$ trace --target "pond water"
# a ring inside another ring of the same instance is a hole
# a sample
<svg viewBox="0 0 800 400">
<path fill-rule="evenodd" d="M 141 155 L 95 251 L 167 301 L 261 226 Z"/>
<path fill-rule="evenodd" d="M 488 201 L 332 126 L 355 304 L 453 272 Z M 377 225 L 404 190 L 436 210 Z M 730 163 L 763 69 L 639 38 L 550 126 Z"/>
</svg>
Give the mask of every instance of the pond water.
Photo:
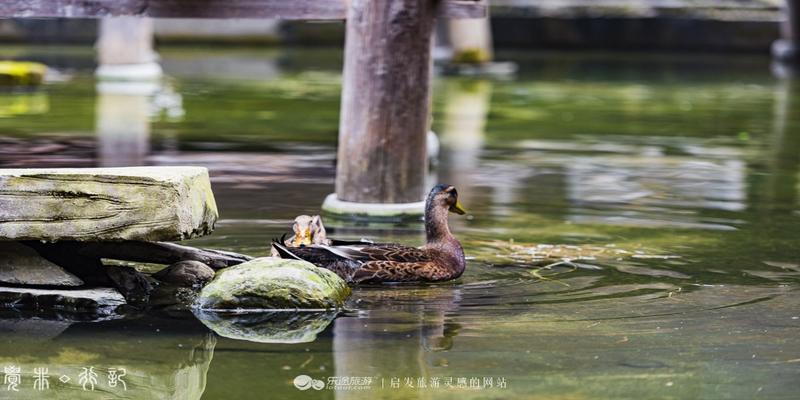
<svg viewBox="0 0 800 400">
<path fill-rule="evenodd" d="M 738 56 L 542 53 L 531 55 L 501 53 L 499 58 L 518 62 L 519 74 L 506 80 L 435 78 L 434 128 L 441 140 L 440 158 L 429 179 L 456 185 L 469 217 L 451 216 L 451 226 L 470 258 L 465 274 L 456 281 L 434 285 L 357 286 L 346 310 L 333 319 L 324 316 L 315 339 L 305 343 L 257 343 L 214 333 L 190 314 L 133 315 L 104 321 L 57 320 L 3 313 L 0 364 L 22 366 L 22 392 L 13 393 L 0 386 L 0 398 L 174 398 L 178 399 L 349 398 L 567 399 L 674 398 L 797 398 L 800 375 L 800 81 L 772 76 L 767 56 Z M 89 48 L 3 48 L 1 56 L 45 61 L 60 73 L 39 91 L 0 93 L 0 167 L 156 165 L 201 165 L 209 168 L 221 216 L 215 233 L 190 244 L 266 256 L 268 240 L 286 231 L 295 215 L 317 213 L 325 196 L 333 190 L 341 60 L 340 50 L 159 49 L 167 76 L 162 84 L 150 87 L 96 84 L 92 77 L 92 54 Z M 339 237 L 365 237 L 420 245 L 424 238 L 420 221 L 378 226 L 328 219 L 329 233 Z M 543 268 L 534 254 L 570 247 L 597 249 L 595 257 Z M 300 374 L 325 382 L 325 389 L 299 391 L 293 383 Z M 34 392 L 34 368 L 48 367 L 50 389 Z M 95 391 L 84 391 L 79 374 L 91 365 L 98 375 Z M 124 371 L 127 388 L 109 386 L 108 368 Z"/>
</svg>

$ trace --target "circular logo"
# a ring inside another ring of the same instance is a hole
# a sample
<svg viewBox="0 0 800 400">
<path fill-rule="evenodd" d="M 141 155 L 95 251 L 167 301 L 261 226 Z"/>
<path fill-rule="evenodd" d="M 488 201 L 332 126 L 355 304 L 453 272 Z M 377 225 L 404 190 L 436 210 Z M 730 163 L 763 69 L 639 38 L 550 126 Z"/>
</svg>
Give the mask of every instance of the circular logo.
<svg viewBox="0 0 800 400">
<path fill-rule="evenodd" d="M 312 387 L 313 381 L 314 381 L 310 376 L 306 375 L 298 375 L 298 376 L 294 378 L 293 383 L 296 388 L 300 390 L 306 390 Z"/>
<path fill-rule="evenodd" d="M 307 390 L 310 388 L 317 390 L 321 390 L 325 388 L 325 383 L 321 380 L 314 379 L 307 375 L 299 375 L 293 379 L 293 383 L 296 388 L 300 390 Z"/>
</svg>

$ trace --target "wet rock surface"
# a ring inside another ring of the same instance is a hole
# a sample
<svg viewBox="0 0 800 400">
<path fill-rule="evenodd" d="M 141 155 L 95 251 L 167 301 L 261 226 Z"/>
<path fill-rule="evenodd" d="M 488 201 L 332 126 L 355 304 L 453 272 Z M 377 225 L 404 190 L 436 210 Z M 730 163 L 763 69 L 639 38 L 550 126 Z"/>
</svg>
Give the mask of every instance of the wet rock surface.
<svg viewBox="0 0 800 400">
<path fill-rule="evenodd" d="M 216 277 L 201 291 L 197 304 L 199 308 L 208 310 L 267 309 L 329 309 L 341 307 L 350 293 L 350 289 L 345 282 L 334 273 L 301 260 L 289 260 L 265 257 L 218 271 Z"/>
<path fill-rule="evenodd" d="M 108 277 L 112 282 L 114 287 L 119 290 L 128 302 L 141 305 L 145 303 L 149 300 L 150 294 L 153 290 L 153 285 L 151 282 L 151 278 L 131 267 L 115 266 L 109 266 L 105 268 Z"/>
<path fill-rule="evenodd" d="M 36 285 L 66 286 L 71 287 L 80 286 L 84 284 L 83 280 L 59 266 L 42 257 L 32 248 L 16 242 L 0 242 L 0 283 Z"/>
<path fill-rule="evenodd" d="M 156 279 L 161 282 L 183 287 L 201 287 L 213 279 L 215 275 L 215 271 L 202 262 L 196 261 L 180 261 L 169 266 L 151 275 Z"/>
<path fill-rule="evenodd" d="M 44 289 L 28 288 L 0 287 L 0 306 L 7 308 L 30 309 L 50 309 L 71 312 L 86 312 L 96 314 L 112 314 L 121 306 L 126 304 L 126 300 L 117 290 L 109 288 L 77 289 Z"/>
</svg>

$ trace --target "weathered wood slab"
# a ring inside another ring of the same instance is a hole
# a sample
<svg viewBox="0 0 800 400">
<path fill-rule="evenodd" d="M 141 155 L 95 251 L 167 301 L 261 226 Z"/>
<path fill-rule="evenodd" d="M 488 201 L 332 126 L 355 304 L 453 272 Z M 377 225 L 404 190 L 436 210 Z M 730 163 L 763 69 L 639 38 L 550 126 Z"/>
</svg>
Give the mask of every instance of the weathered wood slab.
<svg viewBox="0 0 800 400">
<path fill-rule="evenodd" d="M 297 20 L 342 20 L 346 18 L 349 0 L 5 0 L 0 3 L 0 17 L 27 18 L 57 17 L 66 18 L 93 18 L 115 16 L 134 16 L 168 18 L 259 18 Z M 449 18 L 482 18 L 486 16 L 486 0 L 444 0 L 438 12 L 439 16 Z"/>
<path fill-rule="evenodd" d="M 118 241 L 122 240 L 163 241 L 181 240 L 210 233 L 218 216 L 217 208 L 211 188 L 207 170 L 200 167 L 131 167 L 125 168 L 49 169 L 0 169 L 0 240 L 81 241 Z"/>
</svg>

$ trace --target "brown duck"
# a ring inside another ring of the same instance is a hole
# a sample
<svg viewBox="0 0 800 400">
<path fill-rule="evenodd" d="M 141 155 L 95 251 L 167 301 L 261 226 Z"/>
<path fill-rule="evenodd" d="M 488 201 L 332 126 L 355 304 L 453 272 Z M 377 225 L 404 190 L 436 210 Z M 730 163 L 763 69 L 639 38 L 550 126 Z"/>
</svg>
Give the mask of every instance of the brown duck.
<svg viewBox="0 0 800 400">
<path fill-rule="evenodd" d="M 437 185 L 431 191 L 426 200 L 425 212 L 426 244 L 418 248 L 394 244 L 377 244 L 358 242 L 333 241 L 333 245 L 323 245 L 315 244 L 291 248 L 278 241 L 273 241 L 272 246 L 281 258 L 292 258 L 304 260 L 334 272 L 348 282 L 355 283 L 406 282 L 443 281 L 457 278 L 463 273 L 466 263 L 462 246 L 449 230 L 448 221 L 448 211 L 464 215 L 466 213 L 459 203 L 456 189 L 449 185 Z"/>
</svg>

